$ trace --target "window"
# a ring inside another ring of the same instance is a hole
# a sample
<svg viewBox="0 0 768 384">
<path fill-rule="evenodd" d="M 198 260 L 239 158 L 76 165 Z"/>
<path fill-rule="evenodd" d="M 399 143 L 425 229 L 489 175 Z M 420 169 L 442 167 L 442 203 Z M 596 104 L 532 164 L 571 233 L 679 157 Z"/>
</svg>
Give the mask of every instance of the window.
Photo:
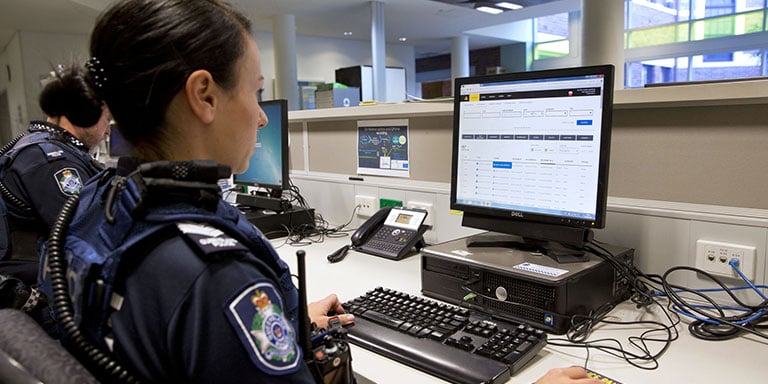
<svg viewBox="0 0 768 384">
<path fill-rule="evenodd" d="M 630 88 L 660 83 L 730 79 L 768 75 L 766 52 L 768 45 L 768 32 L 766 28 L 768 9 L 768 0 L 625 0 L 625 87 Z M 531 69 L 573 66 L 578 57 L 578 37 L 571 36 L 580 26 L 579 11 L 574 9 L 568 12 L 533 18 L 533 47 Z"/>
<path fill-rule="evenodd" d="M 766 31 L 766 0 L 685 0 L 671 1 L 626 0 L 626 13 L 625 54 L 629 59 L 626 65 L 625 80 L 627 87 L 642 87 L 650 83 L 714 80 L 761 76 L 766 75 L 765 62 L 765 51 L 768 39 Z M 656 57 L 660 54 L 667 57 Z"/>
<path fill-rule="evenodd" d="M 570 22 L 568 13 L 561 13 L 547 16 L 534 18 L 534 60 L 538 60 L 550 58 L 566 56 L 570 53 L 569 38 L 569 34 Z"/>
<path fill-rule="evenodd" d="M 626 64 L 625 79 L 628 88 L 642 87 L 648 84 L 693 81 L 719 80 L 762 76 L 763 67 L 765 60 L 765 48 L 756 50 L 723 52 L 709 55 L 697 55 L 689 57 L 681 57 L 630 62 Z M 718 62 L 707 58 L 712 56 L 731 57 L 729 61 Z"/>
</svg>

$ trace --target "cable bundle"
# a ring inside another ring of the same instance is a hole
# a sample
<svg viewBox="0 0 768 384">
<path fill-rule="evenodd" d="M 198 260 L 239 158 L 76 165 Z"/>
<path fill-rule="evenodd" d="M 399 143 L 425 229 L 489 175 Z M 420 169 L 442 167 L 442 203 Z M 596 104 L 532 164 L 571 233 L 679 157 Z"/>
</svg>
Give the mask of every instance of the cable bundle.
<svg viewBox="0 0 768 384">
<path fill-rule="evenodd" d="M 321 214 L 315 212 L 314 217 L 314 225 L 310 225 L 304 224 L 283 226 L 283 230 L 270 232 L 264 235 L 269 235 L 277 233 L 286 237 L 285 244 L 289 244 L 295 246 L 305 246 L 317 243 L 322 243 L 326 237 L 333 238 L 348 236 L 350 230 L 345 228 L 351 223 L 355 213 L 359 207 L 357 205 L 353 210 L 351 217 L 347 222 L 341 225 L 333 227 L 325 220 Z M 298 206 L 306 209 L 310 208 L 306 200 L 301 194 L 300 189 L 291 180 L 289 189 L 283 191 L 283 193 L 288 195 L 288 199 L 292 206 Z"/>
<path fill-rule="evenodd" d="M 766 285 L 756 286 L 747 278 L 739 268 L 737 259 L 732 259 L 728 263 L 747 285 L 730 288 L 719 279 L 705 271 L 696 268 L 681 266 L 671 268 L 662 276 L 661 281 L 664 290 L 656 295 L 665 296 L 669 298 L 671 307 L 676 312 L 693 319 L 688 328 L 692 335 L 698 338 L 706 340 L 725 340 L 733 338 L 745 333 L 749 333 L 768 340 L 768 335 L 765 331 L 768 327 L 768 297 L 760 290 L 768 288 Z M 712 281 L 721 288 L 708 289 L 691 289 L 674 285 L 668 282 L 669 275 L 678 271 L 692 271 Z M 750 305 L 737 297 L 734 292 L 740 290 L 751 290 L 759 296 L 760 304 Z M 724 292 L 733 303 L 727 305 L 718 302 L 708 295 L 714 292 Z M 683 296 L 684 293 L 691 296 Z"/>
</svg>

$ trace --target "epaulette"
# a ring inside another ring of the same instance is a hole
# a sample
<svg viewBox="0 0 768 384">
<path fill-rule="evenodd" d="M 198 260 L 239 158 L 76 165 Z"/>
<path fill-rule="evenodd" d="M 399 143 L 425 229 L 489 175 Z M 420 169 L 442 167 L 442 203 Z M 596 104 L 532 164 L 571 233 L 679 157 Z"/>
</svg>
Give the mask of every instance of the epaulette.
<svg viewBox="0 0 768 384">
<path fill-rule="evenodd" d="M 36 144 L 43 152 L 45 154 L 46 158 L 49 163 L 55 161 L 67 158 L 65 150 L 59 146 L 55 144 L 47 142 L 41 142 Z"/>
<path fill-rule="evenodd" d="M 177 227 L 187 240 L 191 244 L 200 252 L 204 255 L 211 255 L 223 252 L 246 251 L 249 249 L 237 240 L 229 236 L 222 231 L 206 224 L 190 222 L 176 223 Z"/>
</svg>

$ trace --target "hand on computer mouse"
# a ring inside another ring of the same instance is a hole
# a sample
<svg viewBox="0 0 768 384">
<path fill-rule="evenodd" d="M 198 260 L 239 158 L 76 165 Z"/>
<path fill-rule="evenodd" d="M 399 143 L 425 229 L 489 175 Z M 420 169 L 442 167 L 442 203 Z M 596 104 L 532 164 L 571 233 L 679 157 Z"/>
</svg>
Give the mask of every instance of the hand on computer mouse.
<svg viewBox="0 0 768 384">
<path fill-rule="evenodd" d="M 584 368 L 576 366 L 564 368 L 554 368 L 549 371 L 543 376 L 538 379 L 535 383 L 536 384 L 598 384 L 602 381 L 588 376 L 587 372 Z"/>
<path fill-rule="evenodd" d="M 344 259 L 347 254 L 350 247 L 350 245 L 345 245 L 327 256 L 327 260 L 332 263 L 335 263 L 340 261 Z"/>
</svg>

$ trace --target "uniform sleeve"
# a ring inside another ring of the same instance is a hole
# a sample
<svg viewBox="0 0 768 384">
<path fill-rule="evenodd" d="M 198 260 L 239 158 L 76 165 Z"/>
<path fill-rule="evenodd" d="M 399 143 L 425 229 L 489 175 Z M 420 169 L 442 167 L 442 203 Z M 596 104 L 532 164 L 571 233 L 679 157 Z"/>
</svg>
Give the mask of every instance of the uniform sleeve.
<svg viewBox="0 0 768 384">
<path fill-rule="evenodd" d="M 60 158 L 50 159 L 42 149 L 36 146 L 32 146 L 20 153 L 14 162 L 14 173 L 24 192 L 29 204 L 33 207 L 45 224 L 50 228 L 55 221 L 61 208 L 68 199 L 79 192 L 85 182 L 93 173 L 79 162 L 70 158 L 72 155 L 62 153 Z"/>
<path fill-rule="evenodd" d="M 215 262 L 201 261 L 184 242 L 175 240 L 162 244 L 141 265 L 134 277 L 142 281 L 125 301 L 123 311 L 129 306 L 124 318 L 116 322 L 116 333 L 127 331 L 135 335 L 121 338 L 121 347 L 148 377 L 157 382 L 216 383 L 313 383 L 312 379 L 298 346 L 297 334 L 282 309 L 282 300 L 274 282 L 264 276 L 256 265 L 246 262 L 249 257 L 217 255 Z M 132 303 L 134 297 L 140 297 L 141 303 Z M 122 323 L 130 317 L 130 325 Z M 166 257 L 155 257 L 159 253 Z"/>
</svg>

